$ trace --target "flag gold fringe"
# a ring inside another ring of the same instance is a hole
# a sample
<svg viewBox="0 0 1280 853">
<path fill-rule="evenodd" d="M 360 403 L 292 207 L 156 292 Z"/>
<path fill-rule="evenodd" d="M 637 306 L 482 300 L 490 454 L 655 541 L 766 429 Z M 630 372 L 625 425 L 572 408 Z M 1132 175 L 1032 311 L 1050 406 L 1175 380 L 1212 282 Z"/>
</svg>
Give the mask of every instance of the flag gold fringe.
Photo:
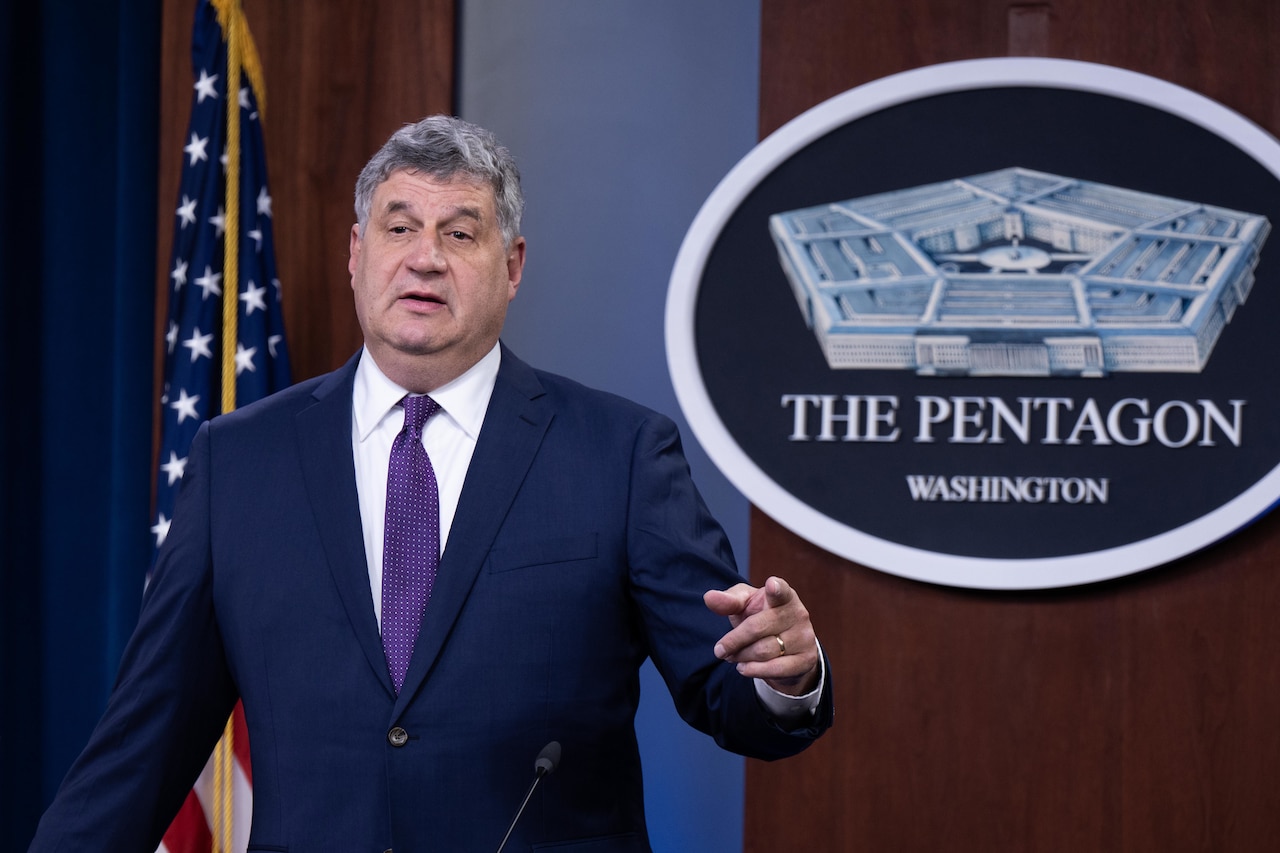
<svg viewBox="0 0 1280 853">
<path fill-rule="evenodd" d="M 232 764 L 234 760 L 234 736 L 233 717 L 229 717 L 225 725 L 223 735 L 214 751 L 214 764 L 213 817 L 211 829 L 211 853 L 231 853 L 234 839 L 234 774 Z"/>
<path fill-rule="evenodd" d="M 266 115 L 267 97 L 263 72 L 259 55 L 249 29 L 247 19 L 243 13 L 240 0 L 209 0 L 217 12 L 220 25 L 225 35 L 235 31 L 236 40 L 239 45 L 241 66 L 244 74 L 249 80 L 255 94 L 258 111 L 262 117 Z"/>
</svg>

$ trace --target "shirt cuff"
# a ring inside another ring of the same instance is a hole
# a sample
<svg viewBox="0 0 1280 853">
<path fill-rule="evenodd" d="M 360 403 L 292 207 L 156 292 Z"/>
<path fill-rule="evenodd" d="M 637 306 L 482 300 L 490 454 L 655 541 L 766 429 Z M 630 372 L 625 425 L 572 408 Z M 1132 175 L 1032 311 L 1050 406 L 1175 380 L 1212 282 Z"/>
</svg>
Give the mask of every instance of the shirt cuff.
<svg viewBox="0 0 1280 853">
<path fill-rule="evenodd" d="M 816 713 L 825 685 L 825 657 L 819 642 L 817 649 L 818 653 L 820 676 L 818 684 L 812 691 L 801 696 L 794 696 L 777 691 L 761 679 L 753 679 L 757 696 L 764 707 L 776 721 L 787 723 L 799 722 Z"/>
</svg>

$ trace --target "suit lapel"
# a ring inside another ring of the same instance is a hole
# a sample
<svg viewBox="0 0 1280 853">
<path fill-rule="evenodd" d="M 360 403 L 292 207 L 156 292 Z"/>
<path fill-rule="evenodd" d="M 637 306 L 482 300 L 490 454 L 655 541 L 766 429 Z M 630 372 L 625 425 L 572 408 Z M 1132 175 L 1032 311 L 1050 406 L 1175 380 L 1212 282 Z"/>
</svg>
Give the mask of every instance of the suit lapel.
<svg viewBox="0 0 1280 853">
<path fill-rule="evenodd" d="M 551 411 L 542 399 L 543 390 L 532 370 L 503 347 L 500 371 L 468 471 L 446 547 L 402 690 L 393 715 L 398 716 L 430 672 L 471 590 L 506 515 L 530 467 L 551 419 Z"/>
<path fill-rule="evenodd" d="M 314 403 L 297 414 L 296 423 L 302 466 L 307 491 L 331 573 L 359 644 L 370 665 L 389 694 L 394 694 L 383 651 L 373 605 L 363 540 L 352 450 L 351 404 L 355 369 L 360 357 L 358 352 L 344 368 L 330 375 L 313 393 Z"/>
</svg>

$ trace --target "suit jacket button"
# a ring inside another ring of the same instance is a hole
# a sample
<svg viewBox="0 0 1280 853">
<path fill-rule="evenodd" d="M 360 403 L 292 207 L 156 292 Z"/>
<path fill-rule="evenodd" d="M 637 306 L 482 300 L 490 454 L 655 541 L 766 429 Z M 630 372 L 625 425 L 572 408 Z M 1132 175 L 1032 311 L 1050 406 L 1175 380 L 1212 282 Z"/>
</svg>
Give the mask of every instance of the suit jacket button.
<svg viewBox="0 0 1280 853">
<path fill-rule="evenodd" d="M 390 744 L 395 747 L 401 747 L 405 745 L 409 738 L 408 734 L 405 729 L 398 726 L 392 728 L 388 733 L 387 738 Z"/>
</svg>

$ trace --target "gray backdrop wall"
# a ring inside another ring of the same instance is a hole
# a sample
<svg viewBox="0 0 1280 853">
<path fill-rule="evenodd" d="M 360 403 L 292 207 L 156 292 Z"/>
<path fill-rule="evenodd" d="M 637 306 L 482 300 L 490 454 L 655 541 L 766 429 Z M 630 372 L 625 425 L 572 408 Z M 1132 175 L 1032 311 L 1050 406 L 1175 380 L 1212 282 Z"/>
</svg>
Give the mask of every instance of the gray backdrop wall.
<svg viewBox="0 0 1280 853">
<path fill-rule="evenodd" d="M 742 570 L 746 574 L 748 504 L 708 462 L 682 420 L 667 372 L 663 335 L 666 284 L 683 236 L 703 201 L 732 166 L 753 147 L 757 137 L 760 9 L 757 0 L 690 3 L 685 0 L 620 0 L 606 3 L 554 0 L 518 5 L 502 0 L 463 0 L 460 5 L 458 110 L 463 117 L 492 129 L 513 150 L 520 164 L 527 201 L 524 229 L 529 245 L 525 279 L 510 314 L 504 339 L 521 357 L 538 366 L 628 397 L 678 419 L 698 487 L 730 535 Z M 647 803 L 653 843 L 657 850 L 738 853 L 742 848 L 742 762 L 681 722 L 655 669 L 644 671 L 644 697 L 637 723 L 645 765 Z"/>
</svg>

